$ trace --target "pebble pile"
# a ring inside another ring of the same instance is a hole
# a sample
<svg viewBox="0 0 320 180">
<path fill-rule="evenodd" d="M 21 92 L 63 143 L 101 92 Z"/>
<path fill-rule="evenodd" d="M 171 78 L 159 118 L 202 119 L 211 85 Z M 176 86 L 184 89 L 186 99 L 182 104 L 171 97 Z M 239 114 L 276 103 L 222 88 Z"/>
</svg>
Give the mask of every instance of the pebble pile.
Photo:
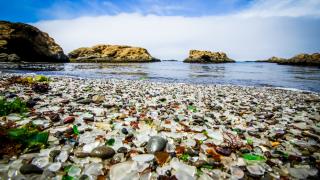
<svg viewBox="0 0 320 180">
<path fill-rule="evenodd" d="M 0 179 L 103 179 L 120 180 L 157 179 L 161 180 L 224 179 L 320 179 L 320 95 L 316 93 L 292 91 L 279 89 L 213 85 L 169 84 L 144 81 L 78 79 L 63 77 L 50 77 L 48 91 L 35 91 L 34 87 L 20 84 L 13 84 L 8 87 L 0 87 L 0 95 L 9 101 L 17 97 L 25 100 L 30 110 L 25 113 L 13 113 L 0 117 L 0 125 L 12 123 L 18 128 L 31 124 L 43 133 L 48 132 L 47 143 L 38 149 L 0 154 Z M 12 75 L 0 73 L 0 84 Z"/>
</svg>

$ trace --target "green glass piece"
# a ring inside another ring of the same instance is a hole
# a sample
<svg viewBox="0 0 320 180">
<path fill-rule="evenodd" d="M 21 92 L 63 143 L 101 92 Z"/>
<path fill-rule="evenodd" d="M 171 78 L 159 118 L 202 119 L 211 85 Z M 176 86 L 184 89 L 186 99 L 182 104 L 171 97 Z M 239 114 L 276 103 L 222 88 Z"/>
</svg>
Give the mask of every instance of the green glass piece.
<svg viewBox="0 0 320 180">
<path fill-rule="evenodd" d="M 196 112 L 197 111 L 196 107 L 195 107 L 191 105 L 189 105 L 188 107 L 188 111 L 189 110 L 193 112 Z"/>
<path fill-rule="evenodd" d="M 71 176 L 66 175 L 64 176 L 63 176 L 62 180 L 71 180 L 75 179 Z"/>
<path fill-rule="evenodd" d="M 247 139 L 247 144 L 252 145 L 253 144 L 253 140 L 250 138 Z"/>
<path fill-rule="evenodd" d="M 113 146 L 115 142 L 115 139 L 112 138 L 110 139 L 106 142 L 106 145 L 111 146 Z"/>
<path fill-rule="evenodd" d="M 264 156 L 257 155 L 253 154 L 243 154 L 243 158 L 246 160 L 253 161 L 251 160 L 256 161 L 265 161 L 266 160 Z"/>
<path fill-rule="evenodd" d="M 190 156 L 188 154 L 184 154 L 179 158 L 184 161 L 185 161 L 185 162 L 189 160 Z"/>
<path fill-rule="evenodd" d="M 73 125 L 73 130 L 74 134 L 79 135 L 79 131 L 77 125 Z"/>
</svg>

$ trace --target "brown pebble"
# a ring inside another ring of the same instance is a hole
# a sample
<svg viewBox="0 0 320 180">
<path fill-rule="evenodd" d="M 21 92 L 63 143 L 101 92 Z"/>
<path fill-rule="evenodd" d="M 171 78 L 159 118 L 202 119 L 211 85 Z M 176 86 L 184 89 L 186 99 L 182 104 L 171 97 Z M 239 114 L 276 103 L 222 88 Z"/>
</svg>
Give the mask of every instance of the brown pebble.
<svg viewBox="0 0 320 180">
<path fill-rule="evenodd" d="M 66 124 L 67 123 L 71 123 L 75 121 L 75 117 L 71 116 L 68 116 L 70 117 L 65 118 L 63 122 Z"/>
</svg>

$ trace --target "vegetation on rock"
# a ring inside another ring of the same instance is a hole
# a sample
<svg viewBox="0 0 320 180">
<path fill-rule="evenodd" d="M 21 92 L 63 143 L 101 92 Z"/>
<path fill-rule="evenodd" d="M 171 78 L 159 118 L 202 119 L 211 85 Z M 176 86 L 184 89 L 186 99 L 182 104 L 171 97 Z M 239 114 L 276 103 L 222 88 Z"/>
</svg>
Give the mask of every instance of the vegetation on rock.
<svg viewBox="0 0 320 180">
<path fill-rule="evenodd" d="M 293 57 L 288 59 L 276 57 L 272 57 L 265 61 L 264 62 L 276 63 L 280 64 L 297 65 L 317 66 L 320 66 L 320 53 L 316 53 L 312 54 L 299 54 Z"/>
<path fill-rule="evenodd" d="M 143 48 L 137 47 L 126 46 L 114 45 L 95 45 L 97 46 L 83 48 L 79 48 L 69 53 L 69 56 L 72 62 L 150 62 L 159 61 L 159 60 L 151 56 L 147 50 Z"/>
<path fill-rule="evenodd" d="M 199 50 L 190 50 L 188 58 L 184 60 L 184 62 L 189 63 L 224 63 L 235 62 L 235 61 L 229 58 L 226 54 L 227 53 L 221 52 L 201 51 Z"/>
</svg>

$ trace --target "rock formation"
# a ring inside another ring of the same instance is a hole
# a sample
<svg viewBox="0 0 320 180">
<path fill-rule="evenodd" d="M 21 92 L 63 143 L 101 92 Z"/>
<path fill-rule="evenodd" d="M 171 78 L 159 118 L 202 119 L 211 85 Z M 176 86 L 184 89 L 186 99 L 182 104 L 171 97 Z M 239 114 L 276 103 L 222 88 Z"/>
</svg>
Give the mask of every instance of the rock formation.
<svg viewBox="0 0 320 180">
<path fill-rule="evenodd" d="M 13 23 L 6 21 L 0 21 L 0 61 L 18 61 L 41 62 L 67 62 L 68 60 L 67 56 L 63 52 L 62 48 L 57 44 L 55 42 L 48 34 L 41 31 L 35 27 L 27 24 L 19 23 Z"/>
<path fill-rule="evenodd" d="M 188 58 L 184 60 L 184 62 L 189 63 L 225 63 L 236 62 L 228 57 L 225 52 L 216 52 L 206 51 L 194 50 L 190 50 Z"/>
<path fill-rule="evenodd" d="M 70 60 L 73 62 L 150 62 L 161 61 L 151 56 L 146 49 L 138 47 L 125 46 L 117 45 L 97 45 L 95 46 L 76 49 L 69 53 Z"/>
<path fill-rule="evenodd" d="M 295 65 L 313 66 L 320 66 L 320 53 L 316 53 L 312 54 L 299 54 L 289 59 L 280 58 L 276 57 L 269 58 L 266 62 L 282 64 Z"/>
</svg>

